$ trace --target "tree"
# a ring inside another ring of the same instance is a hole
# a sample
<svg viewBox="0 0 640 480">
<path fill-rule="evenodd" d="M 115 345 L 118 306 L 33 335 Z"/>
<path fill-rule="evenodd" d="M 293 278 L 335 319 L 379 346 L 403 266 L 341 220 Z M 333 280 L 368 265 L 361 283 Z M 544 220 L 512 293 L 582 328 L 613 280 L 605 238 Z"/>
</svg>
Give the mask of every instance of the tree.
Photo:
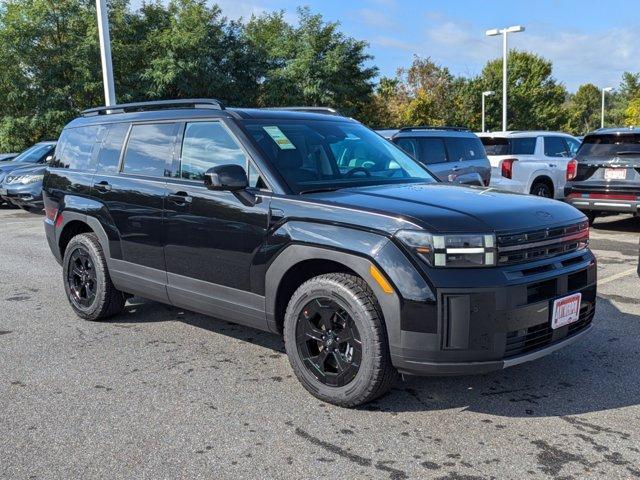
<svg viewBox="0 0 640 480">
<path fill-rule="evenodd" d="M 567 121 L 565 125 L 565 130 L 576 135 L 583 135 L 600 127 L 601 118 L 601 91 L 594 85 L 589 83 L 580 86 L 575 94 L 569 96 L 567 104 Z"/>
<path fill-rule="evenodd" d="M 563 104 L 567 93 L 565 87 L 556 81 L 552 74 L 552 63 L 545 59 L 532 53 L 515 50 L 511 50 L 508 59 L 508 129 L 513 130 L 533 130 L 537 129 L 550 130 L 560 129 L 565 123 L 565 114 Z M 502 93 L 502 60 L 498 59 L 488 62 L 481 73 L 480 82 L 485 90 L 493 90 L 499 98 Z M 487 124 L 492 125 L 501 125 L 501 106 L 497 108 L 497 102 L 491 102 L 487 112 Z"/>
<path fill-rule="evenodd" d="M 377 73 L 377 69 L 366 65 L 372 58 L 366 53 L 367 43 L 346 36 L 340 32 L 338 23 L 324 21 L 321 15 L 312 14 L 308 8 L 299 8 L 298 12 L 299 24 L 293 27 L 284 20 L 284 12 L 269 13 L 252 17 L 246 27 L 246 33 L 253 49 L 260 52 L 267 65 L 259 91 L 259 104 L 266 106 L 302 105 L 335 107 L 345 114 L 356 116 L 364 110 L 373 91 L 372 80 Z"/>
<path fill-rule="evenodd" d="M 629 102 L 627 109 L 625 111 L 624 125 L 629 126 L 640 126 L 640 95 Z"/>
</svg>

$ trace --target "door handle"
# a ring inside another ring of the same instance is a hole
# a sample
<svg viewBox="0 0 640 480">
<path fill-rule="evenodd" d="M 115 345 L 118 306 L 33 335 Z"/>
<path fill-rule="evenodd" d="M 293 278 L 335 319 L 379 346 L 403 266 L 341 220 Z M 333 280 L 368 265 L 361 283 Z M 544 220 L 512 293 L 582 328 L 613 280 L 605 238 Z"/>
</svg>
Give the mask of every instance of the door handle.
<svg viewBox="0 0 640 480">
<path fill-rule="evenodd" d="M 97 192 L 104 193 L 111 191 L 112 189 L 111 185 L 106 181 L 102 181 L 95 184 L 93 185 Z"/>
<path fill-rule="evenodd" d="M 187 192 L 182 191 L 167 195 L 168 200 L 178 205 L 184 205 L 191 204 L 193 199 Z"/>
</svg>

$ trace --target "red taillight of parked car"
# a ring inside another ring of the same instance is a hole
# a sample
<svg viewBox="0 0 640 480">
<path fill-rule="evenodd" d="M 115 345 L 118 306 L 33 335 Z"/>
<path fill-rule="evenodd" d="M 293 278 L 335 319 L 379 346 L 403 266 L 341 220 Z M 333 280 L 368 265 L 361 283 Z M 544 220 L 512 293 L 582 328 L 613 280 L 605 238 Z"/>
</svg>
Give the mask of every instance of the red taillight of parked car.
<svg viewBox="0 0 640 480">
<path fill-rule="evenodd" d="M 517 160 L 518 159 L 506 159 L 502 161 L 501 166 L 501 172 L 502 176 L 508 179 L 512 179 L 513 174 L 513 170 L 514 164 Z"/>
<path fill-rule="evenodd" d="M 567 165 L 566 178 L 567 181 L 570 181 L 576 178 L 577 174 L 577 169 L 578 163 L 576 159 L 573 159 L 569 161 Z"/>
</svg>

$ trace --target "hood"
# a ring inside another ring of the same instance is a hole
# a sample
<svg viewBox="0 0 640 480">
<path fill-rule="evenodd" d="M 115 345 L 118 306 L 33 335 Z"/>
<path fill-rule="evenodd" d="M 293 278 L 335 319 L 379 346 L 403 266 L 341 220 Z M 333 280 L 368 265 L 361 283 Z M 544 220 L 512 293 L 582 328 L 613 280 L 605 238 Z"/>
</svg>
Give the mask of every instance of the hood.
<svg viewBox="0 0 640 480">
<path fill-rule="evenodd" d="M 21 173 L 38 173 L 46 171 L 47 166 L 42 164 L 25 163 L 19 162 L 10 162 L 6 163 L 0 163 L 0 183 L 4 182 L 4 181 L 8 175 L 20 172 Z"/>
<path fill-rule="evenodd" d="M 438 184 L 414 184 L 392 185 L 344 189 L 338 191 L 305 195 L 303 197 L 337 204 L 351 208 L 360 208 L 396 216 L 401 216 L 433 232 L 466 232 L 470 233 L 493 232 L 506 232 L 541 229 L 556 225 L 561 225 L 584 220 L 584 215 L 572 206 L 559 201 L 534 196 L 499 191 L 489 188 L 436 183 Z"/>
</svg>

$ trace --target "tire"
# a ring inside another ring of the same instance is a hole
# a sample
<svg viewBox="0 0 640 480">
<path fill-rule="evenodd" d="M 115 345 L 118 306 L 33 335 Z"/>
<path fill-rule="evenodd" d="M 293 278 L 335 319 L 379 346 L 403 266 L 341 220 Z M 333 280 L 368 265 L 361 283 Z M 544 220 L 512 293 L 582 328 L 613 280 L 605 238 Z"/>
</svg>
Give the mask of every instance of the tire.
<svg viewBox="0 0 640 480">
<path fill-rule="evenodd" d="M 541 181 L 537 181 L 532 185 L 530 193 L 533 195 L 540 196 L 546 198 L 553 198 L 553 191 L 551 187 L 545 182 Z"/>
<path fill-rule="evenodd" d="M 314 396 L 326 402 L 345 407 L 355 407 L 369 402 L 387 393 L 398 373 L 391 363 L 386 332 L 379 306 L 373 292 L 364 280 L 354 275 L 343 273 L 332 273 L 318 276 L 306 282 L 297 289 L 291 298 L 285 314 L 284 327 L 285 346 L 292 369 L 300 382 Z M 326 337 L 335 337 L 334 347 L 327 346 L 332 340 L 319 341 L 302 334 L 310 324 L 316 337 L 313 321 L 317 321 L 319 333 L 327 333 Z M 327 355 L 322 371 L 312 368 L 313 360 L 308 357 L 312 349 L 317 349 L 317 358 Z M 340 326 L 327 330 L 323 319 L 332 308 L 337 312 L 330 317 L 335 324 L 343 321 L 349 328 Z M 342 374 L 336 366 L 336 373 L 331 372 L 332 364 L 349 366 Z M 352 340 L 342 344 L 351 335 Z M 323 313 L 321 318 L 314 309 Z"/>
<path fill-rule="evenodd" d="M 68 301 L 76 314 L 83 319 L 93 321 L 103 320 L 123 312 L 126 299 L 124 294 L 115 288 L 111 280 L 102 248 L 95 233 L 83 233 L 72 238 L 66 248 L 63 260 L 63 281 Z M 83 282 L 84 277 L 88 279 L 87 283 Z M 83 272 L 81 277 L 78 272 Z"/>
<path fill-rule="evenodd" d="M 594 211 L 586 211 L 588 212 L 584 212 L 588 219 L 590 227 L 591 225 L 592 227 L 594 223 L 596 218 L 598 217 L 598 213 Z"/>
</svg>

